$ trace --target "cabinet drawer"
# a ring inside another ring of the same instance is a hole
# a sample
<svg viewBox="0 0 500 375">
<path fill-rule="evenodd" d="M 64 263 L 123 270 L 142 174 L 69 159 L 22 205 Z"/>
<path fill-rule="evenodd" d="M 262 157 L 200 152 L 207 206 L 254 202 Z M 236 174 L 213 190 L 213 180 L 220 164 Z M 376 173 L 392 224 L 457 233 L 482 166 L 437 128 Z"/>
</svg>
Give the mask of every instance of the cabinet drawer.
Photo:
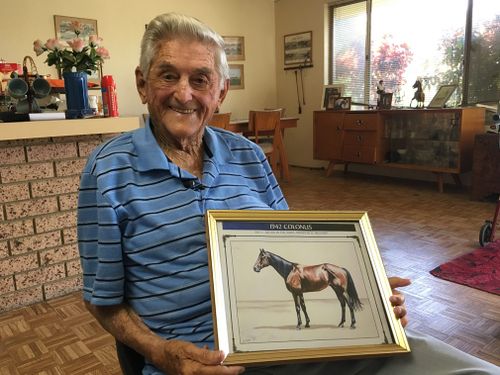
<svg viewBox="0 0 500 375">
<path fill-rule="evenodd" d="M 344 120 L 344 130 L 360 130 L 364 131 L 369 130 L 373 130 L 373 131 L 377 130 L 378 124 L 378 113 L 370 113 L 366 114 L 366 113 L 361 114 L 355 113 L 346 113 Z"/>
<path fill-rule="evenodd" d="M 344 131 L 344 145 L 372 146 L 375 147 L 377 144 L 377 132 L 373 131 Z"/>
<path fill-rule="evenodd" d="M 362 146 L 344 145 L 342 152 L 342 159 L 347 162 L 352 162 L 372 164 L 376 163 L 376 148 L 369 146 Z"/>
</svg>

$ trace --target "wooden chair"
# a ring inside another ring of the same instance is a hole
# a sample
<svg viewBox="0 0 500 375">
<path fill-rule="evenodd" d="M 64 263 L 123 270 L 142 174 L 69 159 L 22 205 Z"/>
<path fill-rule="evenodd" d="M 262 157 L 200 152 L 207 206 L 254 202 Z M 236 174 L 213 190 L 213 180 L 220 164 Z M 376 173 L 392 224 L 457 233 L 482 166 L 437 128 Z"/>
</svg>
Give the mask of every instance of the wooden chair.
<svg viewBox="0 0 500 375">
<path fill-rule="evenodd" d="M 283 142 L 283 137 L 280 125 L 281 108 L 274 110 L 267 110 L 257 111 L 253 110 L 249 111 L 249 130 L 251 130 L 253 134 L 250 139 L 260 146 L 263 150 L 268 159 L 274 173 L 277 177 L 278 165 L 279 162 L 279 176 L 286 181 L 290 181 L 287 158 Z"/>
<path fill-rule="evenodd" d="M 231 111 L 227 113 L 214 113 L 212 117 L 208 122 L 208 125 L 221 128 L 226 129 L 229 124 L 231 115 Z"/>
<path fill-rule="evenodd" d="M 286 115 L 286 108 L 278 107 L 280 108 L 277 107 L 273 108 L 265 108 L 263 109 L 267 111 L 272 110 L 280 110 L 281 112 L 281 118 L 284 118 Z"/>
</svg>

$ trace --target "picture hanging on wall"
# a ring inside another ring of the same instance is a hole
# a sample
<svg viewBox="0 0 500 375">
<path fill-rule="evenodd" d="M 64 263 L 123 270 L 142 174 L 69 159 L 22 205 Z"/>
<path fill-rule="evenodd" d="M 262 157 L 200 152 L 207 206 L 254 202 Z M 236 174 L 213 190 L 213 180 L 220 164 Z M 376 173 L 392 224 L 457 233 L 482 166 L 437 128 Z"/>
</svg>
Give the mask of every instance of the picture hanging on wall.
<svg viewBox="0 0 500 375">
<path fill-rule="evenodd" d="M 227 59 L 229 61 L 241 61 L 245 60 L 245 54 L 244 37 L 240 36 L 223 36 L 224 42 L 225 44 L 224 49 L 226 53 Z"/>
<path fill-rule="evenodd" d="M 76 36 L 74 32 L 74 23 L 78 22 L 81 26 L 81 31 L 78 37 L 84 40 L 84 41 L 88 41 L 90 35 L 98 35 L 97 24 L 97 20 L 91 19 L 79 18 L 66 16 L 54 15 L 54 22 L 56 38 L 63 41 L 73 40 Z"/>
<path fill-rule="evenodd" d="M 78 24 L 80 31 L 78 37 L 87 43 L 91 35 L 98 35 L 97 20 L 91 19 L 72 17 L 68 16 L 54 15 L 54 19 L 55 35 L 57 39 L 66 42 L 75 39 L 76 35 L 74 31 L 75 24 Z M 100 82 L 100 70 L 98 69 L 89 76 L 89 80 Z"/>
<path fill-rule="evenodd" d="M 285 69 L 292 69 L 297 68 L 312 67 L 312 31 L 309 31 L 292 34 L 284 35 L 284 61 Z"/>
<path fill-rule="evenodd" d="M 230 85 L 230 89 L 244 89 L 244 65 L 242 64 L 229 64 Z"/>
</svg>

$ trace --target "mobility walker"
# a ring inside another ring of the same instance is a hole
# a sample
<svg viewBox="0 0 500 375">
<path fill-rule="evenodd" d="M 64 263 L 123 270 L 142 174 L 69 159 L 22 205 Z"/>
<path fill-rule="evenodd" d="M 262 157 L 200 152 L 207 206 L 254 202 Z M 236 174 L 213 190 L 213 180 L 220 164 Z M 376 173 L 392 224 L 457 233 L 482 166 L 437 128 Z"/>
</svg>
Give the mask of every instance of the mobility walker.
<svg viewBox="0 0 500 375">
<path fill-rule="evenodd" d="M 497 225 L 499 217 L 500 205 L 500 195 L 499 195 L 494 215 L 493 220 L 486 220 L 480 230 L 479 238 L 479 242 L 482 247 L 489 243 L 494 241 L 495 232 Z"/>
</svg>

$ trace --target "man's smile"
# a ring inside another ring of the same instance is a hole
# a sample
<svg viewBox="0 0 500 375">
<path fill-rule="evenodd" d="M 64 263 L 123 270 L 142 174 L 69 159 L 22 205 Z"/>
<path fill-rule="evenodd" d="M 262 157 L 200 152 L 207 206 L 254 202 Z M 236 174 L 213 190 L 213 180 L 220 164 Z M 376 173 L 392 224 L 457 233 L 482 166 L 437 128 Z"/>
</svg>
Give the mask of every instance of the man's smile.
<svg viewBox="0 0 500 375">
<path fill-rule="evenodd" d="M 197 109 L 181 108 L 175 107 L 173 106 L 169 106 L 170 109 L 176 112 L 183 114 L 191 114 L 197 111 L 195 110 Z"/>
</svg>

